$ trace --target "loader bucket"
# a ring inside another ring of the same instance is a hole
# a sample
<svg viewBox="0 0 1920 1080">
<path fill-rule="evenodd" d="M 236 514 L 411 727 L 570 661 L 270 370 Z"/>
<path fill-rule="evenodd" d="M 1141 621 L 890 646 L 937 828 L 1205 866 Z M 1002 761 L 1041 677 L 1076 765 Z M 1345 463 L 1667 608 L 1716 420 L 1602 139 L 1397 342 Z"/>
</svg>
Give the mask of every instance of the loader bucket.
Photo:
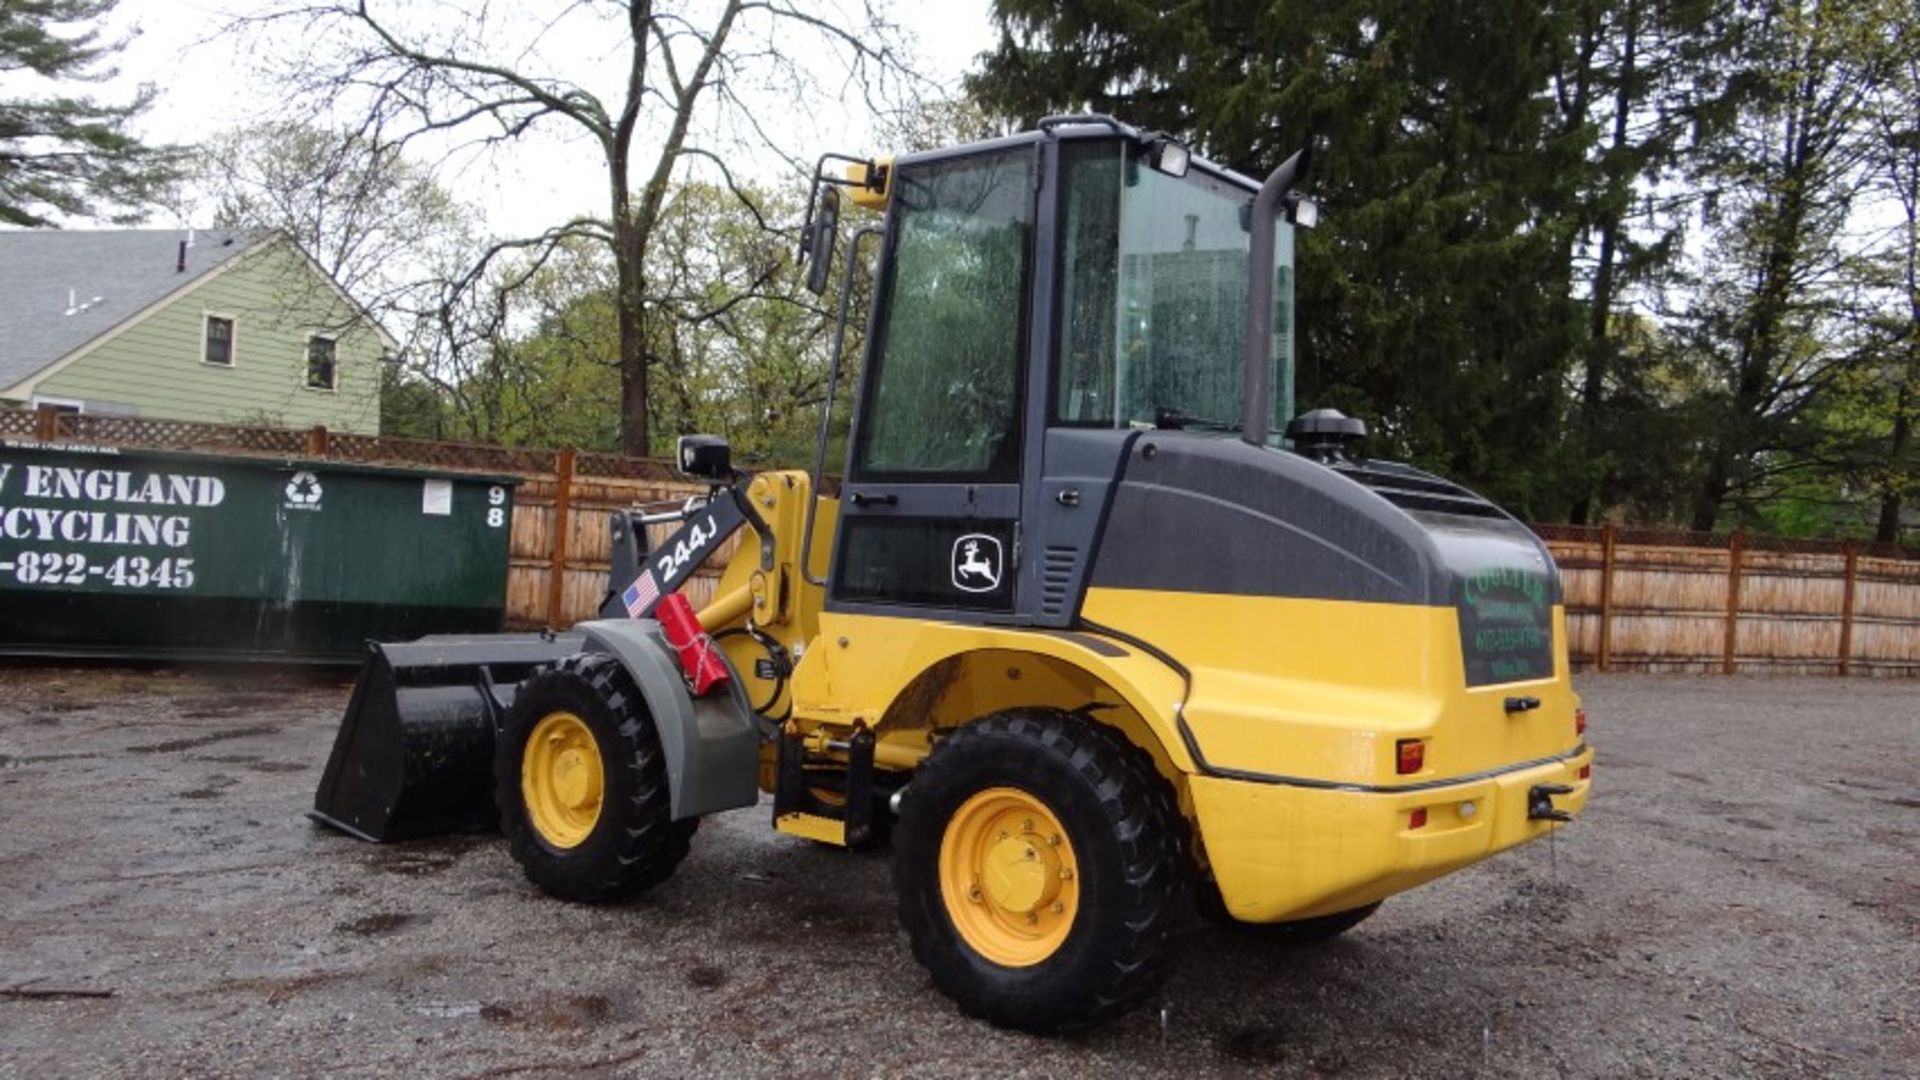
<svg viewBox="0 0 1920 1080">
<path fill-rule="evenodd" d="M 403 644 L 368 643 L 369 658 L 361 670 L 317 792 L 311 818 L 364 840 L 382 842 L 450 833 L 484 831 L 498 825 L 492 795 L 492 754 L 496 730 L 517 684 L 535 669 L 582 650 L 583 640 L 579 635 L 514 634 L 473 636 L 434 636 Z"/>
</svg>

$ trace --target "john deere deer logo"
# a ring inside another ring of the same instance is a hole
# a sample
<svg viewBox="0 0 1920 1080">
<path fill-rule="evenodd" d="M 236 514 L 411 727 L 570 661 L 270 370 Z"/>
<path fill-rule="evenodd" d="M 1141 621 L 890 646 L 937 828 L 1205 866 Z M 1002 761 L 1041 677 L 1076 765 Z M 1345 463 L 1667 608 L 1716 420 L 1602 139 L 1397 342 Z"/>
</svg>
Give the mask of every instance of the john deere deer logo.
<svg viewBox="0 0 1920 1080">
<path fill-rule="evenodd" d="M 999 587 L 1002 574 L 1002 546 L 998 538 L 984 534 L 968 534 L 957 539 L 954 544 L 952 563 L 952 583 L 958 590 L 971 593 L 991 592 Z"/>
</svg>

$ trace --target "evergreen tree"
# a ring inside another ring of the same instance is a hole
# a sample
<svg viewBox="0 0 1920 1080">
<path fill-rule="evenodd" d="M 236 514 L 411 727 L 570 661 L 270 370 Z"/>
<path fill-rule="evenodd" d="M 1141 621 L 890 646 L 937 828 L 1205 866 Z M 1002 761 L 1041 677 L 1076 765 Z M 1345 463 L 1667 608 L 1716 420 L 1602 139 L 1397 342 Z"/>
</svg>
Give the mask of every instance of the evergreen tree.
<svg viewBox="0 0 1920 1080">
<path fill-rule="evenodd" d="M 1572 463 L 1559 450 L 1566 418 L 1564 380 L 1581 328 L 1569 281 L 1568 253 L 1583 222 L 1578 198 L 1589 135 L 1584 124 L 1566 124 L 1547 89 L 1562 66 L 1566 15 L 1556 4 L 1499 3 L 1463 19 L 1453 5 L 1339 0 L 1321 5 L 1223 2 L 1204 5 L 1000 0 L 994 7 L 1003 38 L 969 88 L 988 108 L 1029 121 L 1046 112 L 1089 109 L 1182 134 L 1215 160 L 1258 175 L 1311 138 L 1321 147 L 1310 187 L 1326 208 L 1321 229 L 1302 238 L 1297 287 L 1300 407 L 1331 404 L 1366 417 L 1375 428 L 1371 453 L 1408 456 L 1481 487 L 1522 513 L 1561 513 Z"/>
<path fill-rule="evenodd" d="M 54 225 L 59 217 L 107 216 L 115 222 L 135 221 L 173 177 L 178 157 L 171 148 L 146 145 L 128 132 L 129 123 L 149 106 L 156 91 L 144 86 L 125 104 L 108 104 L 58 91 L 67 83 L 100 82 L 116 74 L 106 63 L 124 44 L 103 39 L 99 26 L 119 0 L 8 0 L 0 5 L 0 75 L 31 76 L 56 86 L 50 92 L 0 98 L 0 223 L 29 227 Z"/>
</svg>

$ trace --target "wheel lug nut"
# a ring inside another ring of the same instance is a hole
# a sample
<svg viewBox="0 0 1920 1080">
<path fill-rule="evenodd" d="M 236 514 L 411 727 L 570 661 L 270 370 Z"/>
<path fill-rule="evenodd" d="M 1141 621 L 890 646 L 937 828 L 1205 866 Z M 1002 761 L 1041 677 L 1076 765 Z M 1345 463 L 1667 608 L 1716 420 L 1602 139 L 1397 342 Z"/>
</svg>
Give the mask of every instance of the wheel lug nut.
<svg viewBox="0 0 1920 1080">
<path fill-rule="evenodd" d="M 1060 914 L 1064 913 L 1064 904 L 1056 900 L 1051 906 L 1051 911 L 1055 914 Z"/>
<path fill-rule="evenodd" d="M 1070 867 L 1066 867 L 1061 870 L 1061 880 L 1065 881 L 1072 880 L 1074 876 L 1074 870 Z"/>
<path fill-rule="evenodd" d="M 1026 921 L 1030 924 L 1036 924 L 1038 920 L 1036 913 L 1030 912 L 1026 915 Z"/>
<path fill-rule="evenodd" d="M 1049 837 L 1048 842 L 1051 846 L 1059 846 L 1062 842 L 1062 837 L 1058 834 L 1054 834 Z"/>
</svg>

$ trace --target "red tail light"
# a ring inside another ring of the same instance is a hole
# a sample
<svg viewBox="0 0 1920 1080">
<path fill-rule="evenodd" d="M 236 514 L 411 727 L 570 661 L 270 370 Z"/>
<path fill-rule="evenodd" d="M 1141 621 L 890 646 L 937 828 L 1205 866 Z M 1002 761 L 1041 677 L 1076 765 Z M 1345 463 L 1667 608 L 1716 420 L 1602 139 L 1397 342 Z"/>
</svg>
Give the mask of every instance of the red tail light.
<svg viewBox="0 0 1920 1080">
<path fill-rule="evenodd" d="M 1581 767 L 1578 773 L 1579 778 L 1583 780 L 1590 779 L 1592 768 L 1590 764 Z"/>
<path fill-rule="evenodd" d="M 1405 739 L 1396 741 L 1396 773 L 1403 775 L 1419 773 L 1424 765 L 1424 741 L 1417 739 Z"/>
<path fill-rule="evenodd" d="M 1577 708 L 1574 715 L 1575 728 L 1577 736 L 1583 736 L 1587 729 L 1587 715 L 1584 708 Z"/>
<path fill-rule="evenodd" d="M 1408 829 L 1418 829 L 1424 827 L 1428 819 L 1428 810 L 1424 807 L 1414 809 L 1410 812 Z"/>
</svg>

